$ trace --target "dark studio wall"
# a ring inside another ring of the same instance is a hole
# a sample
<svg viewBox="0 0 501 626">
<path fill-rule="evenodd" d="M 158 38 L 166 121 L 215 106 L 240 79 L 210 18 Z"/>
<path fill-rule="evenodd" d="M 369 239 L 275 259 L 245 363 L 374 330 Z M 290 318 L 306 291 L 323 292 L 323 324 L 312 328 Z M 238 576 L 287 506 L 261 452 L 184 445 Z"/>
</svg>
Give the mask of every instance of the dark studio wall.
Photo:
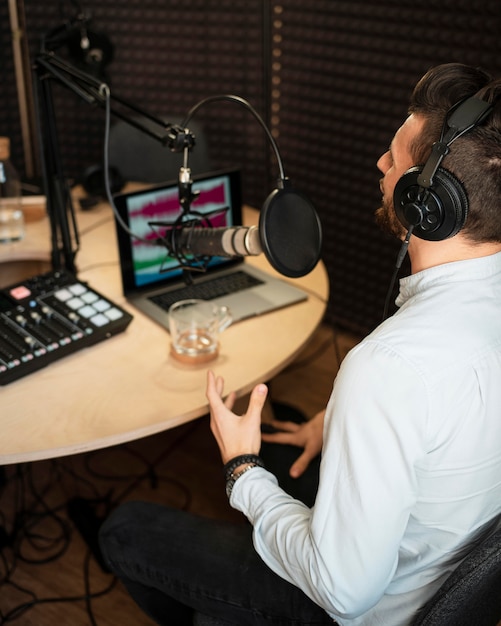
<svg viewBox="0 0 501 626">
<path fill-rule="evenodd" d="M 181 121 L 193 105 L 209 95 L 224 93 L 237 93 L 251 101 L 263 115 L 265 110 L 263 40 L 263 3 L 259 0 L 236 3 L 226 0 L 219 1 L 191 0 L 186 1 L 130 0 L 118 4 L 112 0 L 85 0 L 79 4 L 83 12 L 92 16 L 88 24 L 89 39 L 103 37 L 113 45 L 113 59 L 104 69 L 106 82 L 110 84 L 112 94 L 136 104 L 144 111 L 169 121 Z M 205 128 L 214 163 L 218 166 L 235 165 L 250 168 L 251 175 L 262 179 L 265 165 L 262 156 L 267 154 L 264 138 L 244 110 L 223 104 L 206 106 L 195 118 Z M 53 89 L 61 149 L 68 176 L 76 178 L 89 166 L 102 160 L 104 111 L 91 107 L 61 86 L 55 85 Z M 42 5 L 34 0 L 27 0 L 24 4 L 31 57 L 35 59 L 40 47 L 40 37 L 77 16 L 73 2 L 62 2 L 63 12 L 59 10 L 59 1 L 53 0 Z M 69 53 L 66 44 L 56 48 L 56 53 L 73 64 L 78 64 L 81 59 Z M 166 173 L 171 171 L 170 160 L 181 161 L 165 149 Z M 83 70 L 92 72 L 92 66 L 83 64 Z"/>
<path fill-rule="evenodd" d="M 278 141 L 287 173 L 296 187 L 307 193 L 317 207 L 324 230 L 323 258 L 329 273 L 332 290 L 326 320 L 365 334 L 379 322 L 398 244 L 379 232 L 372 218 L 380 199 L 376 161 L 405 117 L 408 98 L 414 82 L 433 64 L 455 61 L 478 65 L 499 75 L 500 69 L 501 4 L 497 1 L 445 0 L 380 0 L 311 0 L 307 4 L 301 0 L 122 0 L 85 0 L 80 6 L 93 15 L 92 28 L 109 36 L 116 53 L 108 69 L 112 91 L 167 119 L 182 118 L 193 104 L 216 93 L 235 93 L 249 100 L 266 120 Z M 206 132 L 212 162 L 216 167 L 242 166 L 245 202 L 259 207 L 273 187 L 278 171 L 261 129 L 243 108 L 220 102 L 201 109 L 197 117 Z M 59 88 L 56 98 L 61 149 L 68 176 L 77 179 L 87 167 L 101 160 L 104 115 Z M 3 93 L 0 109 L 0 131 L 13 137 L 15 163 L 22 169 L 24 162 L 11 59 L 7 6 L 0 7 Z M 63 3 L 63 16 L 56 1 L 25 0 L 26 30 L 32 58 L 38 49 L 40 36 L 74 13 L 72 2 Z"/>
</svg>

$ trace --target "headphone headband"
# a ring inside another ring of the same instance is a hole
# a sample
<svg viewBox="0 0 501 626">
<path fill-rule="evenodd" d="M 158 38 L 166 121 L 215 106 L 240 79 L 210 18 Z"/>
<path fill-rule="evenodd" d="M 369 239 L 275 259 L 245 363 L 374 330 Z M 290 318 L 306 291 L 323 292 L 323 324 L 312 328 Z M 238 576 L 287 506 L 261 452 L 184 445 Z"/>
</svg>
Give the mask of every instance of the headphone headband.
<svg viewBox="0 0 501 626">
<path fill-rule="evenodd" d="M 482 122 L 492 109 L 492 105 L 473 96 L 465 100 L 461 101 L 449 110 L 443 125 L 440 140 L 432 145 L 432 152 L 418 179 L 418 183 L 423 187 L 428 188 L 433 184 L 433 178 L 444 157 L 448 154 L 450 145 L 458 138 Z"/>
</svg>

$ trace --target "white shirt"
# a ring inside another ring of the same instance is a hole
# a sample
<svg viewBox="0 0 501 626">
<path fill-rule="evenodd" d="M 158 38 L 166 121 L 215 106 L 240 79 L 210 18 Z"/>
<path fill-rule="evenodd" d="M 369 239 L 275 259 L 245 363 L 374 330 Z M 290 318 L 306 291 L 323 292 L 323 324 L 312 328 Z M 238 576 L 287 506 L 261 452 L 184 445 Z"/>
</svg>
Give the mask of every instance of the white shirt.
<svg viewBox="0 0 501 626">
<path fill-rule="evenodd" d="M 408 625 L 418 608 L 430 598 L 457 564 L 459 552 L 482 526 L 501 512 L 501 253 L 486 257 L 437 266 L 401 280 L 397 311 L 349 353 L 338 372 L 326 413 L 319 489 L 315 505 L 311 510 L 282 491 L 270 473 L 258 467 L 246 473 L 235 483 L 230 504 L 244 513 L 254 526 L 254 547 L 271 569 L 296 585 L 342 625 Z"/>
</svg>

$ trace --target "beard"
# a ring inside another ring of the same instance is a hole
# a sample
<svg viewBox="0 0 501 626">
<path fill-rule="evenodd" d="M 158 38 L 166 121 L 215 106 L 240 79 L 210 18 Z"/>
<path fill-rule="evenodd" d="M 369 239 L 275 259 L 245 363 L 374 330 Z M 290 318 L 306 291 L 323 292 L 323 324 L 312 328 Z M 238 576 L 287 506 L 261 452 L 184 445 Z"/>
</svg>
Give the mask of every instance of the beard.
<svg viewBox="0 0 501 626">
<path fill-rule="evenodd" d="M 375 211 L 375 218 L 376 224 L 380 227 L 382 231 L 399 239 L 404 240 L 406 232 L 396 215 L 394 207 L 393 201 L 386 198 L 383 193 L 382 206 Z"/>
</svg>

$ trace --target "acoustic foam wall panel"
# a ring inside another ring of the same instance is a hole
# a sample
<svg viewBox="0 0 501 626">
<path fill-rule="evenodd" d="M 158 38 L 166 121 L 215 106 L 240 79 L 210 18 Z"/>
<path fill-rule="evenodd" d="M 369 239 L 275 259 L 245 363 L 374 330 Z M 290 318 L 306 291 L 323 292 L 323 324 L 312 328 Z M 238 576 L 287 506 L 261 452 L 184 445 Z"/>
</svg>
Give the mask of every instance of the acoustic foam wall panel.
<svg viewBox="0 0 501 626">
<path fill-rule="evenodd" d="M 418 78 L 432 65 L 452 61 L 480 65 L 496 74 L 501 72 L 500 44 L 501 6 L 498 2 L 443 0 L 416 2 L 412 0 L 383 0 L 376 3 L 369 0 L 315 0 L 306 4 L 300 0 L 272 3 L 272 128 L 279 140 L 291 177 L 299 181 L 318 209 L 324 229 L 323 257 L 329 272 L 331 287 L 328 320 L 365 334 L 379 323 L 399 244 L 380 232 L 374 223 L 373 215 L 380 202 L 379 177 L 375 162 L 387 148 L 395 131 L 404 119 L 411 90 Z"/>
<path fill-rule="evenodd" d="M 93 29 L 107 33 L 115 46 L 115 59 L 109 67 L 112 89 L 165 119 L 184 116 L 192 105 L 210 94 L 229 92 L 245 97 L 268 119 L 280 146 L 286 169 L 295 186 L 306 192 L 317 206 L 324 229 L 323 257 L 330 275 L 331 293 L 326 320 L 365 334 L 379 322 L 399 243 L 383 235 L 374 224 L 373 214 L 380 201 L 376 161 L 405 117 L 408 98 L 415 82 L 430 66 L 447 61 L 458 61 L 482 66 L 496 74 L 501 74 L 500 48 L 501 4 L 496 0 L 378 0 L 283 0 L 123 0 L 84 0 L 81 7 L 93 15 Z M 272 187 L 278 171 L 256 121 L 237 106 L 225 103 L 205 106 L 196 117 L 205 127 L 213 161 L 218 166 L 243 165 L 245 201 L 258 207 Z M 88 166 L 101 160 L 103 115 L 59 88 L 57 95 L 58 121 L 64 159 L 70 176 L 77 177 Z M 0 119 L 14 137 L 20 137 L 10 54 L 6 8 L 2 5 L 0 12 L 5 80 Z M 40 35 L 61 22 L 57 1 L 24 0 L 31 53 L 36 52 Z M 21 151 L 15 157 L 22 167 Z"/>
<path fill-rule="evenodd" d="M 224 93 L 235 93 L 247 99 L 264 115 L 263 3 L 258 0 L 231 2 L 227 0 L 187 0 L 179 1 L 128 0 L 118 4 L 112 0 L 86 0 L 80 3 L 83 10 L 92 15 L 89 31 L 106 35 L 114 46 L 114 59 L 107 67 L 112 93 L 137 104 L 143 110 L 167 121 L 180 122 L 191 107 L 207 96 Z M 265 157 L 267 150 L 263 132 L 243 108 L 225 103 L 214 103 L 201 108 L 195 120 L 204 127 L 215 167 L 242 166 L 246 174 L 244 181 L 251 197 L 257 201 L 260 195 L 252 190 L 261 190 L 267 177 Z M 76 180 L 89 165 L 102 161 L 104 114 L 101 109 L 95 110 L 58 84 L 53 89 L 62 154 L 68 175 Z M 61 24 L 75 13 L 67 2 L 69 15 L 59 16 L 57 0 L 41 4 L 33 0 L 25 0 L 32 58 L 37 56 L 40 35 Z M 69 59 L 63 45 L 56 53 Z M 166 160 L 172 157 L 166 148 Z"/>
</svg>

